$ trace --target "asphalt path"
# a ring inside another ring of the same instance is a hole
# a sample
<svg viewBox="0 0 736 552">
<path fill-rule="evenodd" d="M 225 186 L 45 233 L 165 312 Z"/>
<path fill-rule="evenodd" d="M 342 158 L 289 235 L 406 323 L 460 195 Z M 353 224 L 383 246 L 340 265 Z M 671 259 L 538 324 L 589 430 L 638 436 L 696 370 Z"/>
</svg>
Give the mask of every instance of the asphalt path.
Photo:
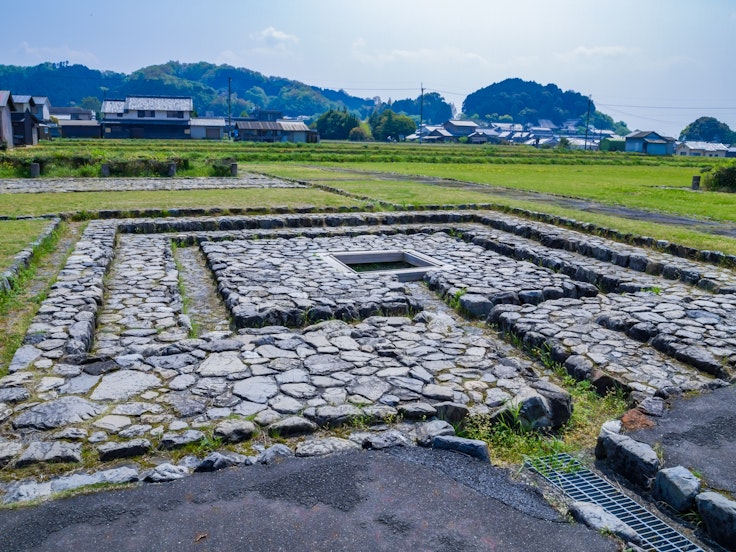
<svg viewBox="0 0 736 552">
<path fill-rule="evenodd" d="M 736 500 L 736 408 L 736 386 L 731 385 L 691 397 L 683 397 L 674 399 L 663 417 L 656 419 L 657 425 L 652 428 L 633 431 L 627 434 L 634 439 L 646 443 L 653 447 L 661 448 L 666 467 L 682 466 L 700 473 L 708 487 L 729 493 Z"/>
<path fill-rule="evenodd" d="M 214 473 L 198 474 L 166 484 L 141 484 L 131 489 L 99 492 L 51 501 L 37 506 L 0 511 L 0 551 L 240 551 L 455 551 L 561 551 L 612 552 L 619 549 L 618 543 L 579 524 L 569 523 L 531 486 L 515 482 L 506 471 L 461 454 L 410 447 L 399 447 L 385 451 L 357 451 L 316 458 L 290 458 L 275 464 L 229 469 Z"/>
</svg>

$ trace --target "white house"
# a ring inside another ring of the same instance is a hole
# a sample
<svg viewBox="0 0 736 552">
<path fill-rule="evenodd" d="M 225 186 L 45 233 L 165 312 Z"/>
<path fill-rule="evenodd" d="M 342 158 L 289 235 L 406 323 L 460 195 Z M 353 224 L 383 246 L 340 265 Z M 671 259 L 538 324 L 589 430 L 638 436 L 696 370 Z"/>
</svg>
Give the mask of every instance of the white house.
<svg viewBox="0 0 736 552">
<path fill-rule="evenodd" d="M 224 138 L 225 134 L 226 122 L 224 118 L 206 117 L 199 118 L 193 118 L 190 120 L 191 138 L 194 139 L 205 139 L 220 140 Z"/>
<path fill-rule="evenodd" d="M 715 143 L 699 141 L 686 141 L 678 144 L 675 149 L 675 155 L 680 156 L 707 157 L 726 157 L 729 149 L 728 146 L 721 143 Z"/>
</svg>

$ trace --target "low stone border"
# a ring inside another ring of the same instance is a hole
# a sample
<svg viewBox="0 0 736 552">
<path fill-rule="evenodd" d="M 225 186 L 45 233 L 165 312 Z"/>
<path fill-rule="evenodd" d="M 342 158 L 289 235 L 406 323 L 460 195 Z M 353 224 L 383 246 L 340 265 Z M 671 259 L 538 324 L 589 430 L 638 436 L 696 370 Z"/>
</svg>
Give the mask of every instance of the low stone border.
<svg viewBox="0 0 736 552">
<path fill-rule="evenodd" d="M 61 222 L 60 217 L 54 217 L 49 219 L 49 223 L 38 237 L 25 248 L 14 256 L 11 266 L 0 275 L 0 294 L 11 290 L 17 280 L 19 273 L 24 269 L 28 267 L 33 256 L 41 244 L 52 236 L 59 226 Z"/>
<path fill-rule="evenodd" d="M 665 503 L 680 515 L 695 511 L 702 519 L 706 532 L 715 542 L 729 550 L 736 550 L 736 502 L 721 494 L 702 488 L 702 482 L 689 470 L 682 466 L 662 468 L 657 454 L 651 446 L 620 433 L 620 422 L 609 422 L 604 425 L 598 438 L 596 449 L 596 458 L 603 461 L 617 473 L 635 484 L 646 492 L 650 492 L 653 498 Z"/>
</svg>

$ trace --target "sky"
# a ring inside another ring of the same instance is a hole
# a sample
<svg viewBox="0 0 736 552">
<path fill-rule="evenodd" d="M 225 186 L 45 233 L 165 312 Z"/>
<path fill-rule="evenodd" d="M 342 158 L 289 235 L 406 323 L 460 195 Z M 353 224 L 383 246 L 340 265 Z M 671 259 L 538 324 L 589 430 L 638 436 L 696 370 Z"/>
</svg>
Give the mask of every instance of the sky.
<svg viewBox="0 0 736 552">
<path fill-rule="evenodd" d="M 325 88 L 342 89 L 355 96 L 398 100 L 418 97 L 423 85 L 425 92 L 438 92 L 460 112 L 466 95 L 507 78 L 519 78 L 572 90 L 591 97 L 598 110 L 627 123 L 630 129 L 651 130 L 677 137 L 685 126 L 701 116 L 712 116 L 736 129 L 736 0 L 335 0 L 127 0 L 119 3 L 102 0 L 36 0 L 32 3 L 10 2 L 1 10 L 4 23 L 0 37 L 0 64 L 30 66 L 47 61 L 66 61 L 97 69 L 128 73 L 145 66 L 174 61 L 228 64 Z M 53 96 L 53 91 L 22 91 L 31 94 Z"/>
</svg>

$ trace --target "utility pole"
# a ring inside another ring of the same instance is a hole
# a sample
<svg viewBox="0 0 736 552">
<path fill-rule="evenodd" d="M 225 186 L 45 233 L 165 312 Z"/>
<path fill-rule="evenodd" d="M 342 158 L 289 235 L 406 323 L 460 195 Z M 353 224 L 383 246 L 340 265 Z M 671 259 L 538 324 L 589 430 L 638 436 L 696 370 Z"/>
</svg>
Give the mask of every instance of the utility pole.
<svg viewBox="0 0 736 552">
<path fill-rule="evenodd" d="M 591 102 L 591 96 L 589 96 L 588 99 L 588 104 L 586 122 L 585 137 L 585 141 L 584 150 L 587 151 L 588 141 L 589 126 L 590 112 L 592 100 Z"/>
<path fill-rule="evenodd" d="M 419 137 L 419 142 L 421 145 L 422 141 L 422 136 L 423 114 L 423 83 L 420 83 L 420 88 L 421 92 L 420 99 L 420 114 Z"/>
<path fill-rule="evenodd" d="M 230 76 L 228 76 L 228 140 L 232 140 L 231 114 L 231 80 L 232 80 Z"/>
</svg>

